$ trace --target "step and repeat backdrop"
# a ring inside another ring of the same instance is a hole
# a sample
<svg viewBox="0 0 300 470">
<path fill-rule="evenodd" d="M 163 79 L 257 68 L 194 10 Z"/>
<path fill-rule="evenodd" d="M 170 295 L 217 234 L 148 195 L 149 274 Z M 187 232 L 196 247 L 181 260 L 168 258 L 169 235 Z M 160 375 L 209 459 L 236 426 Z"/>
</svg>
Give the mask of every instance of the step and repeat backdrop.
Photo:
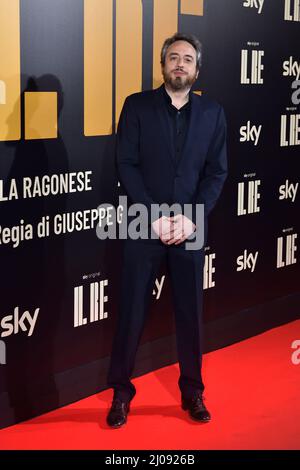
<svg viewBox="0 0 300 470">
<path fill-rule="evenodd" d="M 161 85 L 160 50 L 164 39 L 177 31 L 196 34 L 203 44 L 203 65 L 193 89 L 218 101 L 224 106 L 228 123 L 229 176 L 218 204 L 210 216 L 208 242 L 205 248 L 204 284 L 205 324 L 216 326 L 212 347 L 220 347 L 226 324 L 237 316 L 239 321 L 231 333 L 231 341 L 237 340 L 245 318 L 249 327 L 257 321 L 257 312 L 271 323 L 273 310 L 279 323 L 288 321 L 290 312 L 299 316 L 300 112 L 300 1 L 293 0 L 0 0 L 0 368 L 0 427 L 6 426 L 103 389 L 117 313 L 121 262 L 122 240 L 100 240 L 96 233 L 97 225 L 103 218 L 116 227 L 122 210 L 118 197 L 122 194 L 115 167 L 115 133 L 124 99 L 132 93 Z M 136 374 L 176 361 L 171 298 L 167 270 L 163 265 L 154 285 L 151 310 L 139 351 Z"/>
</svg>

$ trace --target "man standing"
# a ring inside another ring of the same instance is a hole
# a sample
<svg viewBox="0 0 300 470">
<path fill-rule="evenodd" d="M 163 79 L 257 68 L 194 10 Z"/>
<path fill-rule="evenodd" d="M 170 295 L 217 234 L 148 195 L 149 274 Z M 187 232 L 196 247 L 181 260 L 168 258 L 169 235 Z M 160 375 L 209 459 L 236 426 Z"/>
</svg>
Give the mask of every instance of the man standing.
<svg viewBox="0 0 300 470">
<path fill-rule="evenodd" d="M 164 42 L 161 52 L 161 64 L 164 83 L 157 89 L 133 94 L 126 98 L 121 114 L 117 134 L 117 161 L 119 177 L 131 202 L 144 204 L 150 212 L 153 205 L 178 203 L 182 207 L 189 203 L 193 208 L 190 218 L 180 212 L 171 218 L 164 215 L 152 221 L 152 230 L 157 235 L 157 239 L 126 239 L 124 249 L 119 314 L 108 376 L 108 385 L 114 389 L 113 401 L 107 417 L 107 424 L 112 427 L 119 427 L 126 423 L 131 401 L 136 393 L 135 387 L 130 380 L 134 367 L 135 357 L 149 306 L 154 282 L 163 258 L 166 259 L 173 295 L 178 357 L 180 369 L 179 385 L 183 409 L 188 410 L 191 417 L 199 422 L 210 421 L 210 414 L 203 401 L 204 386 L 201 375 L 202 353 L 202 311 L 204 248 L 187 250 L 187 241 L 196 231 L 204 228 L 205 242 L 207 237 L 207 217 L 218 199 L 227 175 L 226 136 L 226 124 L 223 108 L 216 102 L 204 96 L 199 96 L 190 91 L 198 76 L 201 63 L 201 44 L 195 36 L 176 33 Z M 200 204 L 204 205 L 203 228 L 195 216 L 195 207 Z"/>
</svg>

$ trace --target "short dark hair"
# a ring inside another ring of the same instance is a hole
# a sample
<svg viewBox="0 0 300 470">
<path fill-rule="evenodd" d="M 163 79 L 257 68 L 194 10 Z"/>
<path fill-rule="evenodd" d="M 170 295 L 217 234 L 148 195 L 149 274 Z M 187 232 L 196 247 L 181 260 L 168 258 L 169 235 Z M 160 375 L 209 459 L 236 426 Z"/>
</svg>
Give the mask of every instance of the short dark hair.
<svg viewBox="0 0 300 470">
<path fill-rule="evenodd" d="M 160 63 L 164 66 L 167 52 L 167 50 L 174 42 L 182 40 L 187 42 L 191 44 L 194 48 L 196 52 L 196 66 L 197 70 L 199 70 L 201 66 L 202 58 L 202 45 L 198 38 L 194 35 L 190 35 L 183 33 L 176 32 L 172 37 L 166 39 L 163 44 L 161 51 L 161 59 Z"/>
</svg>

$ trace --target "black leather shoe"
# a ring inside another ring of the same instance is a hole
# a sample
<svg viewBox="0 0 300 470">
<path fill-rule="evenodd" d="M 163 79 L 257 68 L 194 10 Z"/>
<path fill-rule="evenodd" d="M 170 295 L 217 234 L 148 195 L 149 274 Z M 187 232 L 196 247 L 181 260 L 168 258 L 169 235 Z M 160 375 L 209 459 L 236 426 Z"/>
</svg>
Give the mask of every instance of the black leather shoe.
<svg viewBox="0 0 300 470">
<path fill-rule="evenodd" d="M 117 428 L 121 427 L 122 425 L 126 424 L 127 420 L 127 414 L 129 413 L 130 409 L 130 402 L 122 401 L 121 399 L 117 398 L 113 400 L 110 410 L 107 416 L 107 423 L 110 427 Z"/>
<path fill-rule="evenodd" d="M 184 410 L 188 410 L 191 417 L 193 419 L 200 422 L 209 422 L 211 418 L 211 416 L 209 412 L 203 402 L 203 397 L 201 393 L 197 393 L 191 400 L 187 400 L 183 398 L 182 399 L 182 409 Z"/>
</svg>

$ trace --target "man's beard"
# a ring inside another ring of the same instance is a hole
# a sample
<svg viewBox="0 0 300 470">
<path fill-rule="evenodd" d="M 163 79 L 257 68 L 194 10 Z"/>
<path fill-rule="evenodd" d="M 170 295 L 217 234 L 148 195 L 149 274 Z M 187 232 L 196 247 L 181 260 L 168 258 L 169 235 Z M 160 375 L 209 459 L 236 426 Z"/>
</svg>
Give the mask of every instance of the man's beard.
<svg viewBox="0 0 300 470">
<path fill-rule="evenodd" d="M 169 87 L 173 91 L 177 91 L 191 88 L 191 87 L 196 80 L 196 72 L 194 76 L 185 75 L 177 76 L 173 78 L 171 74 L 172 73 L 166 73 L 164 69 L 163 69 L 162 73 L 163 75 L 164 81 Z"/>
</svg>

